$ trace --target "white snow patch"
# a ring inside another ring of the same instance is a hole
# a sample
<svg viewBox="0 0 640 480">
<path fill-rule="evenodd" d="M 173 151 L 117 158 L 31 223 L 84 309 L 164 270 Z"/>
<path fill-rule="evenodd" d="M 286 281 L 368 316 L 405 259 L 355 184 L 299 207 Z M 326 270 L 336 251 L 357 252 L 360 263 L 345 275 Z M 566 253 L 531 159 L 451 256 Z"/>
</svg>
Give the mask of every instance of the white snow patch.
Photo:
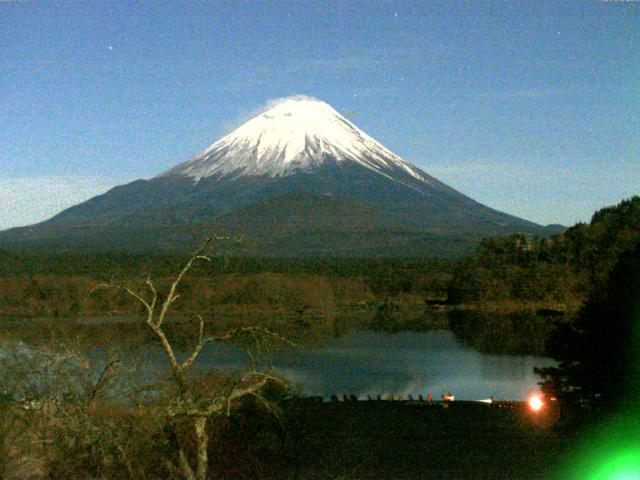
<svg viewBox="0 0 640 480">
<path fill-rule="evenodd" d="M 295 96 L 271 102 L 266 109 L 200 153 L 194 158 L 175 167 L 159 176 L 169 176 L 182 175 L 192 177 L 196 182 L 202 178 L 214 176 L 218 178 L 249 176 L 287 176 L 299 171 L 309 171 L 327 162 L 354 162 L 393 180 L 396 170 L 401 170 L 420 181 L 430 182 L 423 174 L 365 133 L 326 103 L 314 98 L 305 96 Z"/>
</svg>

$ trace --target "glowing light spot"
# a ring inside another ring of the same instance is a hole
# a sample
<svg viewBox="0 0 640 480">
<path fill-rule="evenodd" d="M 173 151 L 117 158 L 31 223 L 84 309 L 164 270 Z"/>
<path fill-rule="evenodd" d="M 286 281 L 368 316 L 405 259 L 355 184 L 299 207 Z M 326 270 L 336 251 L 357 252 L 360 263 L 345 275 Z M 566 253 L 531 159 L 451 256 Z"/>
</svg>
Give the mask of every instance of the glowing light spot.
<svg viewBox="0 0 640 480">
<path fill-rule="evenodd" d="M 534 411 L 538 411 L 542 408 L 544 404 L 539 396 L 533 396 L 529 399 L 528 403 L 530 408 Z"/>
<path fill-rule="evenodd" d="M 589 480 L 640 480 L 640 452 L 626 452 L 615 454 L 606 460 L 589 476 Z"/>
</svg>

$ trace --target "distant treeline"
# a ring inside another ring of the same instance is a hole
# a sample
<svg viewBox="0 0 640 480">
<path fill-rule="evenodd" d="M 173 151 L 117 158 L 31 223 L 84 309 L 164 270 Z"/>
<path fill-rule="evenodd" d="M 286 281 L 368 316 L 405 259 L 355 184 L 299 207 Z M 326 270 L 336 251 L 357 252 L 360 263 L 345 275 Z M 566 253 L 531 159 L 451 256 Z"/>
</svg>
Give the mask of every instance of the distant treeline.
<svg viewBox="0 0 640 480">
<path fill-rule="evenodd" d="M 375 301 L 386 301 L 391 297 L 413 296 L 412 303 L 421 303 L 430 298 L 445 299 L 451 268 L 450 261 L 419 259 L 294 259 L 231 257 L 214 257 L 211 263 L 202 262 L 195 267 L 183 286 L 182 298 L 178 306 L 187 311 L 191 308 L 201 312 L 212 305 L 258 305 L 296 309 L 320 303 L 345 306 Z M 172 278 L 180 269 L 188 257 L 180 255 L 62 255 L 48 256 L 0 253 L 0 314 L 65 316 L 96 314 L 101 312 L 125 313 L 136 306 L 105 297 L 101 292 L 90 293 L 93 287 L 102 282 L 109 282 L 133 284 L 141 283 L 148 277 L 162 279 Z M 396 297 L 396 303 L 405 301 Z"/>
<path fill-rule="evenodd" d="M 225 273 L 259 273 L 263 272 L 284 273 L 300 273 L 342 277 L 355 276 L 384 276 L 389 278 L 406 279 L 406 274 L 440 271 L 449 271 L 455 261 L 425 258 L 299 258 L 214 256 L 211 263 L 200 263 L 194 273 L 199 276 L 207 276 Z M 128 254 L 124 253 L 102 254 L 85 254 L 31 255 L 0 250 L 0 276 L 59 275 L 90 275 L 102 278 L 117 276 L 138 277 L 171 275 L 181 268 L 189 255 L 175 254 Z"/>
<path fill-rule="evenodd" d="M 180 297 L 175 306 L 175 311 L 187 315 L 193 312 L 204 314 L 220 312 L 248 317 L 259 315 L 261 311 L 273 314 L 304 316 L 333 316 L 339 310 L 356 308 L 377 309 L 381 304 L 402 308 L 423 308 L 431 298 L 445 298 L 448 274 L 439 272 L 419 273 L 395 277 L 377 271 L 369 276 L 337 276 L 301 273 L 277 273 L 268 271 L 255 273 L 226 273 L 188 276 L 183 282 L 179 290 Z M 36 317 L 70 317 L 92 315 L 123 315 L 141 313 L 140 306 L 115 290 L 93 289 L 103 281 L 128 286 L 144 292 L 144 277 L 115 276 L 113 280 L 91 275 L 56 275 L 32 274 L 15 276 L 0 276 L 0 315 Z M 170 275 L 154 277 L 162 291 L 166 290 L 175 271 Z"/>
</svg>

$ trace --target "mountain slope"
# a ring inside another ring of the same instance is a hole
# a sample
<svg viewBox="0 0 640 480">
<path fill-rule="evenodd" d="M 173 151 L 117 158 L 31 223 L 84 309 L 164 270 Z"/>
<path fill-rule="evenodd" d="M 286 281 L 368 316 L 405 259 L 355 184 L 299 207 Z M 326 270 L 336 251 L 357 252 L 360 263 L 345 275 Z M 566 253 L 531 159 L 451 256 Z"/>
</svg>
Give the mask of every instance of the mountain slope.
<svg viewBox="0 0 640 480">
<path fill-rule="evenodd" d="M 474 201 L 400 158 L 363 132 L 324 102 L 304 97 L 295 97 L 279 102 L 218 141 L 195 157 L 149 180 L 139 180 L 119 187 L 62 212 L 49 220 L 33 226 L 0 233 L 0 245 L 12 248 L 123 250 L 181 250 L 191 248 L 194 236 L 204 235 L 206 231 L 233 231 L 256 240 L 265 255 L 447 255 L 467 252 L 482 236 L 514 232 L 544 234 L 543 227 L 492 209 Z"/>
</svg>

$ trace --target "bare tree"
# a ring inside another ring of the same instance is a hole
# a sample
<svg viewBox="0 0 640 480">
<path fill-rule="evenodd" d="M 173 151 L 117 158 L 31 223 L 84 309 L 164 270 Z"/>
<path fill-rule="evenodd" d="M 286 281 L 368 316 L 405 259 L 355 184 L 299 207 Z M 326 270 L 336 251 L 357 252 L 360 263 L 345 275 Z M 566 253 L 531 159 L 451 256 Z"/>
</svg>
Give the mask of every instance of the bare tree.
<svg viewBox="0 0 640 480">
<path fill-rule="evenodd" d="M 178 465 L 171 465 L 171 469 L 179 471 L 187 480 L 203 480 L 207 478 L 209 463 L 208 453 L 209 435 L 207 428 L 209 420 L 216 415 L 229 415 L 233 404 L 244 397 L 253 396 L 260 398 L 259 392 L 270 381 L 282 381 L 271 373 L 270 368 L 261 372 L 255 353 L 260 354 L 263 348 L 277 341 L 287 342 L 284 338 L 265 328 L 252 326 L 236 328 L 219 335 L 206 335 L 204 318 L 198 314 L 193 315 L 197 322 L 197 337 L 195 343 L 185 355 L 178 355 L 175 343 L 171 340 L 166 328 L 171 307 L 180 296 L 178 292 L 181 282 L 196 262 L 211 262 L 211 257 L 206 254 L 207 250 L 218 246 L 223 237 L 211 237 L 193 253 L 171 284 L 166 295 L 162 300 L 155 283 L 149 277 L 141 288 L 112 283 L 99 285 L 95 288 L 115 288 L 133 298 L 144 307 L 145 314 L 144 323 L 160 343 L 170 368 L 172 380 L 176 388 L 176 393 L 167 408 L 167 413 L 172 422 L 174 432 L 173 437 L 177 447 Z M 219 389 L 203 391 L 188 373 L 203 350 L 209 343 L 221 341 L 238 341 L 253 345 L 254 349 L 247 349 L 252 353 L 252 366 L 250 370 Z M 190 461 L 186 447 L 180 439 L 175 427 L 176 420 L 186 420 L 191 423 L 196 441 L 195 468 Z"/>
</svg>

